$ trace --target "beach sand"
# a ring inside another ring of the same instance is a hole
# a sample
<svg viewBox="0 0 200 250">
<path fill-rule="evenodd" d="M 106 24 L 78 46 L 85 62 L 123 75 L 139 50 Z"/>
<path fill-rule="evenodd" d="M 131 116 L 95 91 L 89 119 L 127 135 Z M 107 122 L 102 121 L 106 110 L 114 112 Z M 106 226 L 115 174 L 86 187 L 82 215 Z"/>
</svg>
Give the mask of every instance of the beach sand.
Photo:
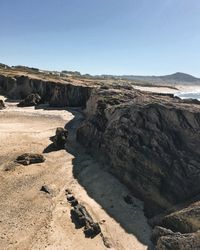
<svg viewBox="0 0 200 250">
<path fill-rule="evenodd" d="M 152 92 L 159 93 L 165 93 L 176 94 L 180 92 L 189 92 L 187 93 L 194 92 L 200 92 L 200 86 L 198 85 L 176 85 L 174 89 L 174 85 L 173 88 L 169 87 L 165 86 L 167 87 L 159 87 L 155 86 L 151 87 L 135 86 L 134 87 L 135 89 L 139 89 L 139 90 Z"/>
<path fill-rule="evenodd" d="M 143 203 L 134 197 L 132 205 L 126 204 L 123 198 L 130 192 L 114 177 L 106 171 L 106 167 L 101 165 L 78 145 L 76 145 L 75 138 L 75 129 L 81 118 L 81 114 L 77 111 L 55 110 L 47 109 L 21 108 L 17 107 L 15 102 L 6 102 L 7 109 L 0 111 L 0 234 L 0 246 L 1 250 L 13 249 L 34 249 L 84 250 L 94 250 L 106 249 L 102 239 L 99 235 L 92 239 L 86 238 L 85 237 L 82 229 L 76 229 L 74 223 L 72 223 L 70 215 L 70 206 L 67 202 L 65 194 L 65 189 L 70 189 L 78 200 L 83 203 L 91 214 L 94 220 L 101 223 L 101 227 L 103 234 L 106 238 L 106 242 L 110 245 L 111 249 L 120 249 L 133 250 L 147 249 L 150 244 L 151 229 L 147 223 L 143 210 Z M 51 151 L 49 136 L 54 135 L 57 127 L 63 127 L 67 122 L 71 122 L 72 130 L 69 141 L 68 150 Z M 44 163 L 24 166 L 13 163 L 17 156 L 24 153 L 44 153 L 46 160 Z M 47 185 L 52 191 L 51 195 L 40 191 L 42 185 Z M 74 175 L 76 171 L 76 179 Z"/>
</svg>

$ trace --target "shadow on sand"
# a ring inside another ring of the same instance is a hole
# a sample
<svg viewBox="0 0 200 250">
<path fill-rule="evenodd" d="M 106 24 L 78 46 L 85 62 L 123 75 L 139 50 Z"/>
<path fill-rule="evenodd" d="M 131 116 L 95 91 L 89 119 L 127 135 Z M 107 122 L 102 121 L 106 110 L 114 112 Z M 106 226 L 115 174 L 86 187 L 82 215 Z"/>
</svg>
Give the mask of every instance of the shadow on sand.
<svg viewBox="0 0 200 250">
<path fill-rule="evenodd" d="M 59 151 L 61 149 L 56 148 L 54 144 L 52 143 L 46 147 L 43 151 L 43 153 L 50 153 L 55 151 Z"/>
<path fill-rule="evenodd" d="M 153 249 L 151 241 L 150 242 L 151 229 L 147 222 L 147 220 L 144 216 L 143 211 L 143 203 L 132 196 L 133 204 L 128 204 L 124 201 L 124 197 L 131 195 L 128 189 L 122 184 L 111 174 L 105 169 L 108 167 L 99 162 L 87 152 L 87 150 L 76 142 L 76 129 L 84 119 L 83 115 L 81 113 L 78 109 L 66 109 L 74 115 L 73 120 L 66 124 L 65 128 L 68 129 L 69 133 L 68 141 L 66 147 L 67 151 L 74 156 L 73 163 L 73 172 L 74 178 L 78 181 L 80 185 L 84 187 L 90 197 L 96 201 L 104 210 L 108 214 L 120 224 L 124 229 L 127 233 L 132 234 L 143 244 L 148 246 L 148 249 Z"/>
</svg>

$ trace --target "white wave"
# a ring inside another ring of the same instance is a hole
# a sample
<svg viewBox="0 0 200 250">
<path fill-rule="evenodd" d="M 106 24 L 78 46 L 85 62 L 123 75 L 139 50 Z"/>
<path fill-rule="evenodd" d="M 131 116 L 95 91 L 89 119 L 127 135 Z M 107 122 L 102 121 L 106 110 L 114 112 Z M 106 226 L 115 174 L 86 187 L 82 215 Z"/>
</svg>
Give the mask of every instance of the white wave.
<svg viewBox="0 0 200 250">
<path fill-rule="evenodd" d="M 200 92 L 198 91 L 194 91 L 190 92 L 178 92 L 174 95 L 181 98 L 182 99 L 196 99 L 200 100 Z"/>
</svg>

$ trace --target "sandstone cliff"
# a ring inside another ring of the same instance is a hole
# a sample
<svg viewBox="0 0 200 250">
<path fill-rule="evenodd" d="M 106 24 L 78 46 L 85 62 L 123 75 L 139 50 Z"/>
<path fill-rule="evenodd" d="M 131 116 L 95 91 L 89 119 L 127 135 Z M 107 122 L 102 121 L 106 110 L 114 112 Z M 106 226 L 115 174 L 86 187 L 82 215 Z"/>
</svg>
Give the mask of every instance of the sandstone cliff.
<svg viewBox="0 0 200 250">
<path fill-rule="evenodd" d="M 49 81 L 44 79 L 40 79 L 32 78 L 28 76 L 14 76 L 12 77 L 4 75 L 0 75 L 0 85 L 1 89 L 5 92 L 7 97 L 11 99 L 19 99 L 24 98 L 28 95 L 32 93 L 38 93 L 42 98 L 44 102 L 48 102 L 52 106 L 61 107 L 70 106 L 74 107 L 81 106 L 85 107 L 86 102 L 89 97 L 91 91 L 90 87 L 82 85 L 78 85 L 60 81 Z"/>
</svg>

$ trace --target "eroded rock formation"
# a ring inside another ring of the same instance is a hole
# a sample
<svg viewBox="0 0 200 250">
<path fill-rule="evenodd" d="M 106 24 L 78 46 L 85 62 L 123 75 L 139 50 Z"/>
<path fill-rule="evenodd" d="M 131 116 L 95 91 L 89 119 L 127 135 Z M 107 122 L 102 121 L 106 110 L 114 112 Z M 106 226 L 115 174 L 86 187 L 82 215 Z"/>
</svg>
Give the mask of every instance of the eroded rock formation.
<svg viewBox="0 0 200 250">
<path fill-rule="evenodd" d="M 100 152 L 111 166 L 114 174 L 131 189 L 134 193 L 145 201 L 147 214 L 151 216 L 178 203 L 182 202 L 194 196 L 200 192 L 200 176 L 199 172 L 200 158 L 200 109 L 199 105 L 189 105 L 172 96 L 151 94 L 138 91 L 106 90 L 106 89 L 93 92 L 87 104 L 86 112 L 87 118 L 77 132 L 77 140 L 85 146 L 97 152 Z"/>
<path fill-rule="evenodd" d="M 197 233 L 185 234 L 176 234 L 164 236 L 160 237 L 158 241 L 156 249 L 159 250 L 196 250 L 200 249 L 200 232 L 195 232 Z"/>
<path fill-rule="evenodd" d="M 0 87 L 4 92 L 8 98 L 15 99 L 24 99 L 29 95 L 33 93 L 38 93 L 41 97 L 44 102 L 49 102 L 50 106 L 59 107 L 71 106 L 72 107 L 81 107 L 81 106 L 85 107 L 87 101 L 90 95 L 91 87 L 86 86 L 79 84 L 72 84 L 67 82 L 59 81 L 50 81 L 43 79 L 31 78 L 28 76 L 12 76 L 0 75 Z"/>
</svg>

